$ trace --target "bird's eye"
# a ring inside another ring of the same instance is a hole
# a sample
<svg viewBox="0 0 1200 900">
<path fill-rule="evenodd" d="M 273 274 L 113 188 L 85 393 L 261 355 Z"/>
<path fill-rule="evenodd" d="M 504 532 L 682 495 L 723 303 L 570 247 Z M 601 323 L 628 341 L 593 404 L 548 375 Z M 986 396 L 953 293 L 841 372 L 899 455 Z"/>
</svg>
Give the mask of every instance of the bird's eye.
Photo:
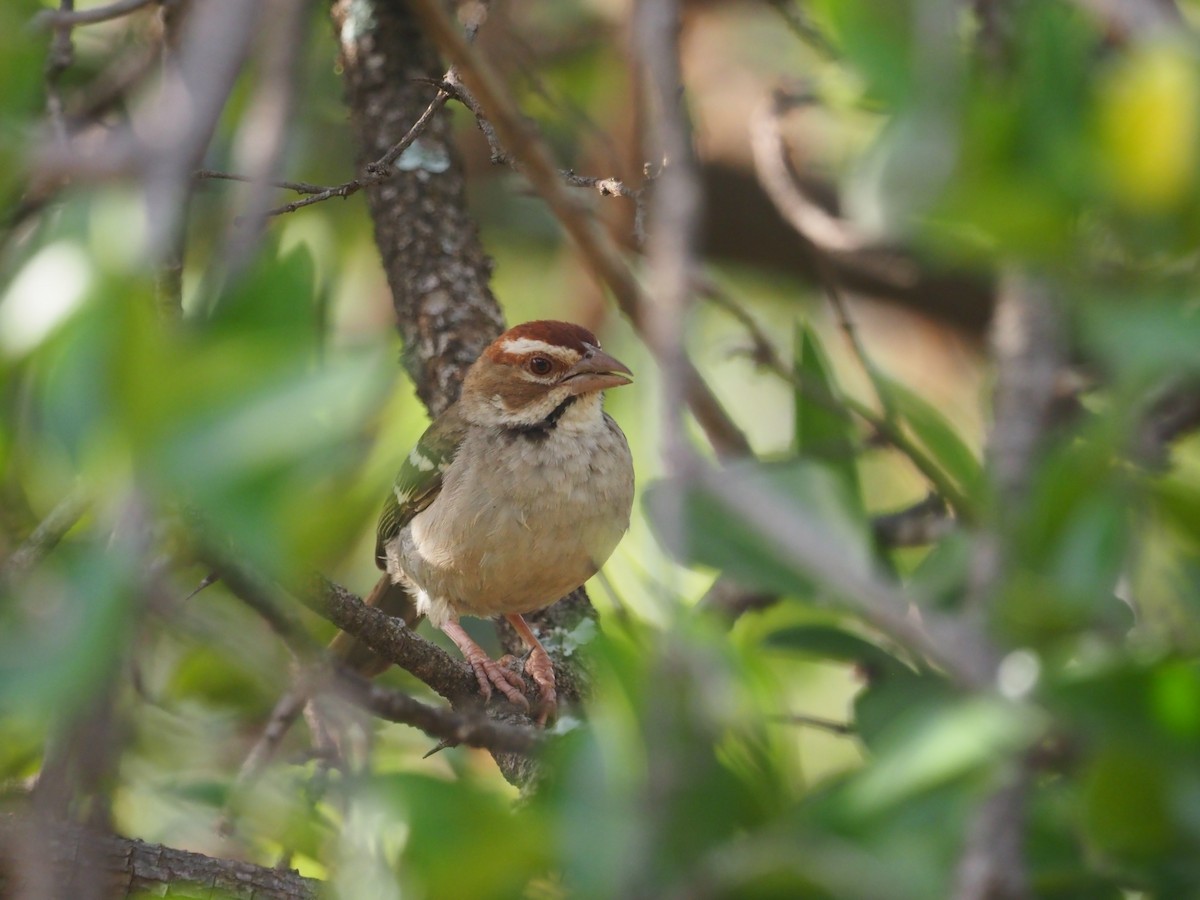
<svg viewBox="0 0 1200 900">
<path fill-rule="evenodd" d="M 550 360 L 542 356 L 534 356 L 527 364 L 529 371 L 536 375 L 543 376 L 549 374 L 552 368 L 552 364 Z"/>
</svg>

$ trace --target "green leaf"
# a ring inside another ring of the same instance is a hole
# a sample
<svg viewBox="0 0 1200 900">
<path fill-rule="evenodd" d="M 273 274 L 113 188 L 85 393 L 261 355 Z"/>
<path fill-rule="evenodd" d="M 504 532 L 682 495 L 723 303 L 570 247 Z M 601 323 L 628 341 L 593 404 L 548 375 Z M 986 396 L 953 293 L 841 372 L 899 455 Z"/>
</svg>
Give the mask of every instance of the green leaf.
<svg viewBox="0 0 1200 900">
<path fill-rule="evenodd" d="M 885 388 L 892 405 L 917 440 L 933 458 L 943 472 L 968 496 L 975 495 L 984 483 L 983 469 L 979 460 L 944 416 L 935 407 L 900 383 L 881 377 L 881 386 Z"/>
<path fill-rule="evenodd" d="M 1084 807 L 1084 825 L 1089 836 L 1099 849 L 1127 863 L 1147 862 L 1167 852 L 1175 840 L 1171 818 L 1171 792 L 1170 771 L 1157 760 L 1131 747 L 1105 749 L 1094 762 L 1085 777 Z"/>
<path fill-rule="evenodd" d="M 399 867 L 406 884 L 412 886 L 414 895 L 437 897 L 509 898 L 523 896 L 531 878 L 543 874 L 550 865 L 551 837 L 544 820 L 533 807 L 514 810 L 510 799 L 468 779 L 452 782 L 426 776 L 397 774 L 370 778 L 361 783 L 363 802 L 377 802 L 392 815 L 392 823 L 408 825 Z"/>
<path fill-rule="evenodd" d="M 885 3 L 874 3 L 869 0 L 821 0 L 816 7 L 830 23 L 846 59 L 859 70 L 868 83 L 872 94 L 892 106 L 899 106 L 912 92 L 914 47 L 912 41 L 915 26 L 912 0 L 895 0 Z"/>
<path fill-rule="evenodd" d="M 664 547 L 681 561 L 723 570 L 746 586 L 787 594 L 808 594 L 812 587 L 805 569 L 760 524 L 747 522 L 726 503 L 703 488 L 672 478 L 649 485 L 643 499 L 653 529 Z M 730 488 L 760 491 L 794 507 L 797 513 L 811 521 L 847 565 L 866 571 L 870 566 L 869 538 L 862 517 L 855 513 L 840 479 L 825 466 L 799 460 L 777 463 L 736 463 L 725 468 L 720 475 Z"/>
<path fill-rule="evenodd" d="M 850 804 L 864 810 L 882 810 L 953 780 L 985 769 L 1028 746 L 1040 731 L 1038 716 L 1031 710 L 989 697 L 977 697 L 953 702 L 923 703 L 897 717 L 876 743 L 876 757 L 872 765 L 857 778 L 851 790 Z M 925 679 L 912 679 L 914 684 Z"/>
<path fill-rule="evenodd" d="M 795 339 L 796 355 L 794 366 L 797 375 L 811 390 L 796 389 L 794 393 L 795 449 L 800 456 L 822 461 L 843 481 L 848 495 L 861 509 L 861 488 L 856 460 L 858 437 L 854 424 L 844 407 L 831 408 L 830 404 L 838 404 L 838 393 L 827 358 L 817 336 L 809 325 L 798 325 Z M 814 398 L 814 394 L 829 399 L 825 404 Z"/>
</svg>

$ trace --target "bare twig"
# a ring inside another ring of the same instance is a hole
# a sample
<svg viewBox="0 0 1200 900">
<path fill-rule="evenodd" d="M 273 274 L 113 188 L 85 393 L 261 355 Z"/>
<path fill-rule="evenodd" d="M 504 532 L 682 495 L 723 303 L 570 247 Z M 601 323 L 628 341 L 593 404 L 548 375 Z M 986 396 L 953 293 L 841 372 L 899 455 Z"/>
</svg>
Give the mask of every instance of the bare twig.
<svg viewBox="0 0 1200 900">
<path fill-rule="evenodd" d="M 1020 501 L 1027 488 L 1030 475 L 1047 429 L 1052 425 L 1057 407 L 1059 376 L 1066 363 L 1062 317 L 1057 301 L 1044 281 L 1011 270 L 1003 280 L 992 329 L 993 352 L 997 369 L 992 425 L 986 455 L 988 466 L 1003 505 L 1010 506 Z"/>
<path fill-rule="evenodd" d="M 945 474 L 929 454 L 909 436 L 899 423 L 878 413 L 866 404 L 847 396 L 831 397 L 827 391 L 805 378 L 783 360 L 770 339 L 750 314 L 714 284 L 705 285 L 705 296 L 718 304 L 736 318 L 748 332 L 754 345 L 753 356 L 758 363 L 815 402 L 837 414 L 856 416 L 869 425 L 879 437 L 904 455 L 954 511 L 957 517 L 964 522 L 972 522 L 975 518 L 974 503 Z"/>
<path fill-rule="evenodd" d="M 62 876 L 59 881 L 64 884 L 83 882 L 97 885 L 107 896 L 162 895 L 173 888 L 185 896 L 196 896 L 195 891 L 246 900 L 317 900 L 321 882 L 299 876 L 296 872 L 259 866 L 240 861 L 213 858 L 198 853 L 102 834 L 74 825 L 55 823 L 48 836 L 38 849 Z M 28 827 L 15 816 L 1 816 L 0 821 L 0 860 L 7 863 L 25 842 L 22 838 Z M 0 895 L 15 896 L 15 886 L 7 880 L 13 872 L 12 866 L 0 865 Z M 98 868 L 81 871 L 80 865 L 83 860 L 97 860 Z M 53 893 L 40 896 L 75 897 L 73 893 Z"/>
<path fill-rule="evenodd" d="M 271 717 L 275 731 L 261 739 L 242 769 L 252 775 L 275 747 L 304 699 L 314 690 L 328 684 L 356 704 L 389 720 L 413 725 L 438 739 L 482 747 L 501 753 L 527 753 L 539 743 L 534 730 L 495 722 L 480 714 L 469 714 L 431 707 L 403 693 L 374 685 L 347 669 L 336 667 L 328 674 L 322 673 L 324 652 L 285 608 L 282 591 L 245 567 L 220 559 L 215 567 L 230 590 L 262 616 L 304 664 L 319 666 L 277 704 L 277 714 Z M 309 607 L 367 645 L 373 651 L 410 672 L 455 704 L 478 707 L 477 683 L 467 668 L 451 659 L 444 651 L 416 635 L 403 622 L 367 605 L 344 589 L 318 576 L 300 598 Z"/>
<path fill-rule="evenodd" d="M 882 546 L 890 548 L 917 547 L 935 543 L 953 530 L 955 522 L 947 515 L 946 502 L 934 493 L 905 509 L 875 517 L 872 521 L 872 528 L 877 542 Z"/>
<path fill-rule="evenodd" d="M 73 3 L 64 3 L 59 10 L 46 10 L 34 17 L 33 24 L 37 27 L 61 27 L 72 28 L 76 26 L 100 23 L 129 15 L 144 7 L 170 0 L 117 0 L 111 4 L 77 11 L 73 10 Z"/>
<path fill-rule="evenodd" d="M 827 251 L 858 252 L 870 245 L 869 239 L 857 231 L 853 224 L 830 213 L 805 193 L 792 168 L 781 127 L 782 116 L 790 110 L 816 105 L 817 97 L 806 91 L 775 89 L 759 108 L 752 121 L 751 136 L 756 172 L 764 188 L 776 207 L 798 234 L 816 246 Z"/>
<path fill-rule="evenodd" d="M 996 495 L 997 517 L 977 538 L 969 575 L 966 620 L 983 622 L 1002 585 L 1015 523 L 1027 496 L 1034 469 L 1056 415 L 1059 377 L 1066 359 L 1064 327 L 1060 305 L 1046 281 L 1012 269 L 1004 275 L 991 331 L 996 373 L 992 424 L 985 456 Z M 1026 800 L 1030 784 L 1029 766 L 1025 761 L 1016 761 L 1009 780 L 979 806 L 959 864 L 955 900 L 1015 900 L 1029 896 L 1027 864 L 1023 854 Z"/>
<path fill-rule="evenodd" d="M 264 0 L 271 26 L 261 34 L 263 43 L 261 73 L 233 147 L 234 167 L 247 173 L 250 179 L 243 200 L 244 214 L 238 218 L 251 223 L 250 229 L 233 226 L 226 235 L 223 257 L 232 271 L 241 270 L 252 257 L 261 238 L 272 189 L 269 181 L 279 173 L 287 146 L 288 132 L 294 110 L 300 60 L 313 0 Z"/>
<path fill-rule="evenodd" d="M 982 632 L 928 611 L 921 623 L 910 614 L 910 599 L 892 584 L 856 567 L 818 524 L 801 509 L 747 479 L 731 479 L 728 474 L 695 459 L 689 474 L 694 483 L 720 502 L 766 545 L 821 582 L 839 601 L 901 645 L 941 666 L 951 679 L 967 687 L 985 688 L 990 684 L 999 657 Z"/>
<path fill-rule="evenodd" d="M 789 724 L 809 727 L 841 736 L 848 736 L 856 734 L 857 730 L 854 725 L 808 714 L 793 713 L 771 716 L 771 721 L 783 724 Z"/>
<path fill-rule="evenodd" d="M 440 86 L 471 112 L 481 133 L 489 145 L 491 163 L 508 166 L 518 173 L 523 173 L 522 163 L 504 150 L 494 128 L 468 89 L 456 78 L 449 78 Z M 629 188 L 624 182 L 614 177 L 598 177 L 578 175 L 573 169 L 558 169 L 559 177 L 569 186 L 595 190 L 603 197 L 619 196 L 633 201 L 636 206 L 635 222 L 640 223 L 644 217 L 644 190 Z M 645 240 L 640 226 L 635 228 L 635 236 L 639 245 Z"/>
<path fill-rule="evenodd" d="M 654 299 L 645 323 L 662 371 L 663 449 L 667 473 L 676 473 L 681 465 L 686 442 L 681 414 L 686 403 L 687 361 L 682 336 L 693 299 L 693 272 L 699 270 L 697 242 L 703 202 L 689 128 L 684 112 L 678 41 L 679 5 L 669 0 L 639 0 L 634 6 L 631 28 L 645 87 L 647 114 L 645 157 L 666 161 L 649 209 L 651 228 L 647 254 L 650 271 L 650 294 Z M 671 515 L 674 533 L 683 529 L 681 493 Z"/>
<path fill-rule="evenodd" d="M 59 88 L 59 82 L 63 74 L 74 62 L 74 48 L 70 26 L 59 23 L 54 29 L 54 34 L 45 65 L 45 73 L 47 116 L 56 140 L 61 144 L 65 145 L 67 141 L 67 130 L 65 120 L 63 100 Z M 74 5 L 74 0 L 60 0 L 58 15 L 71 15 Z"/>
<path fill-rule="evenodd" d="M 748 588 L 730 577 L 722 575 L 714 582 L 697 603 L 697 608 L 703 610 L 711 610 L 725 617 L 731 624 L 746 613 L 768 608 L 778 602 L 779 596 L 775 593 Z"/>
<path fill-rule="evenodd" d="M 1178 439 L 1200 429 L 1200 386 L 1191 381 L 1174 385 L 1150 401 L 1149 408 L 1142 418 L 1142 423 L 1134 437 L 1131 455 L 1134 460 L 1155 469 L 1165 468 L 1169 460 L 1170 445 Z"/>
<path fill-rule="evenodd" d="M 656 353 L 647 319 L 651 304 L 612 239 L 566 189 L 547 146 L 520 111 L 497 74 L 464 39 L 437 0 L 413 0 L 412 9 L 424 24 L 428 34 L 455 66 L 463 83 L 473 93 L 504 146 L 522 165 L 527 178 L 577 244 L 591 270 L 612 291 L 617 304 Z M 716 451 L 723 456 L 743 456 L 751 454 L 750 444 L 690 363 L 684 364 L 688 404 Z"/>
<path fill-rule="evenodd" d="M 544 732 L 537 728 L 506 724 L 489 718 L 479 713 L 469 714 L 433 707 L 399 691 L 387 689 L 344 668 L 336 672 L 338 694 L 383 719 L 413 726 L 449 745 L 464 744 L 497 752 L 527 754 L 535 751 L 545 743 Z"/>
<path fill-rule="evenodd" d="M 164 74 L 160 90 L 133 108 L 129 122 L 106 132 L 96 141 L 75 141 L 65 148 L 50 144 L 36 159 L 34 194 L 67 178 L 92 179 L 132 176 L 140 181 L 147 210 L 147 257 L 157 263 L 175 246 L 192 173 L 198 166 L 246 57 L 263 7 L 257 0 L 215 0 L 194 5 L 182 24 L 178 50 Z"/>
<path fill-rule="evenodd" d="M 69 495 L 59 502 L 29 536 L 0 566 L 0 587 L 10 585 L 35 566 L 54 548 L 87 511 L 90 501 L 80 491 Z"/>
<path fill-rule="evenodd" d="M 807 16 L 798 0 L 768 0 L 771 6 L 777 10 L 792 32 L 805 43 L 824 56 L 832 58 L 837 55 L 836 49 L 819 29 L 812 22 Z"/>
<path fill-rule="evenodd" d="M 957 869 L 954 900 L 1025 900 L 1031 896 L 1024 854 L 1025 833 L 1024 824 L 1032 776 L 1027 765 L 1018 761 L 1008 776 L 1008 782 L 996 790 L 976 811 L 968 829 L 964 850 Z"/>
<path fill-rule="evenodd" d="M 301 194 L 316 194 L 335 189 L 328 186 L 314 184 L 303 182 L 280 180 L 268 180 L 263 183 L 277 188 L 289 190 Z M 194 177 L 199 180 L 225 180 L 246 183 L 250 183 L 254 181 L 252 177 L 245 175 L 205 169 L 199 169 L 194 173 Z"/>
</svg>

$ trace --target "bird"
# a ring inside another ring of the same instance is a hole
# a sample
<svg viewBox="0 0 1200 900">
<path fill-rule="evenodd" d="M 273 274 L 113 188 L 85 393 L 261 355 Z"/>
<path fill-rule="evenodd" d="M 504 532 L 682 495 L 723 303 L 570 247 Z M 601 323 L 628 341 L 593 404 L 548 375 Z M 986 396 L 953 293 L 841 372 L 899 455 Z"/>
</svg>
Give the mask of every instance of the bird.
<svg viewBox="0 0 1200 900">
<path fill-rule="evenodd" d="M 578 588 L 605 563 L 628 528 L 634 493 L 634 470 L 628 443 L 619 425 L 603 409 L 604 390 L 632 383 L 632 370 L 603 350 L 591 330 L 565 321 L 538 320 L 511 327 L 492 342 L 466 372 L 459 398 L 432 422 L 402 464 L 381 513 L 376 533 L 375 562 L 385 573 L 366 601 L 414 623 L 423 615 L 458 647 L 474 674 L 486 703 L 495 689 L 526 712 L 530 710 L 521 676 L 487 654 L 460 625 L 460 616 L 504 617 L 531 650 L 524 667 L 539 688 L 539 725 L 556 714 L 557 698 L 553 663 L 523 615 L 546 607 Z M 372 665 L 370 652 L 347 635 L 338 635 L 344 658 L 357 654 L 360 671 Z M 376 673 L 388 665 L 374 656 Z"/>
</svg>

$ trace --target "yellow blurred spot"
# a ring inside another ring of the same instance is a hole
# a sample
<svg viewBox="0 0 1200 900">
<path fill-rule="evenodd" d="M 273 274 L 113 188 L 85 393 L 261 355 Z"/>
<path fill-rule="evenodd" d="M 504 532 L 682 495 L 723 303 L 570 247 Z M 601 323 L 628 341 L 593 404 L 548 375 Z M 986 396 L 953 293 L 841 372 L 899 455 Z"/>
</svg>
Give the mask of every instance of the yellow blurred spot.
<svg viewBox="0 0 1200 900">
<path fill-rule="evenodd" d="M 1194 186 L 1200 92 L 1193 56 L 1174 44 L 1160 44 L 1142 47 L 1127 57 L 1113 70 L 1100 95 L 1101 149 L 1114 192 L 1120 201 L 1139 212 L 1162 212 L 1174 206 Z"/>
</svg>

